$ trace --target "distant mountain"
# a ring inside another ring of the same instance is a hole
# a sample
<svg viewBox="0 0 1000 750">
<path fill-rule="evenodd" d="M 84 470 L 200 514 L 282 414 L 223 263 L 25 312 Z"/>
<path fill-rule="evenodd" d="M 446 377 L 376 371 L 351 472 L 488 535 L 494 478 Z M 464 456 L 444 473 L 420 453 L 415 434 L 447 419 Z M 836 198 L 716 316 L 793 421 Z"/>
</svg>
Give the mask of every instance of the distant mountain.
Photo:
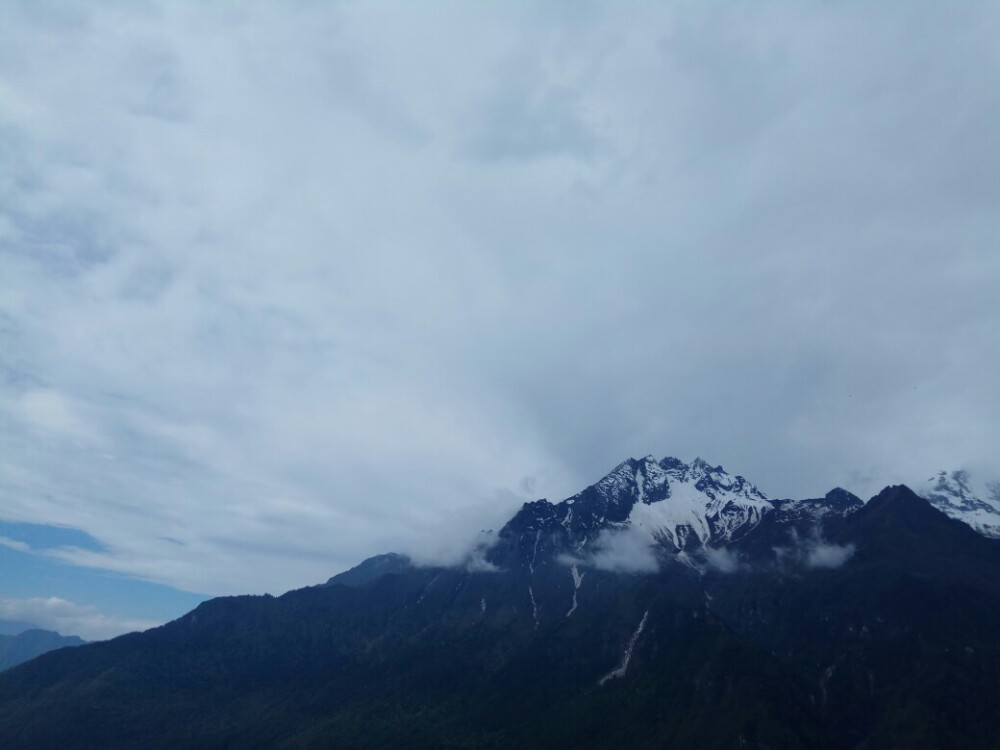
<svg viewBox="0 0 1000 750">
<path fill-rule="evenodd" d="M 43 748 L 117 747 L 576 748 L 996 748 L 994 717 L 1000 713 L 1000 543 L 951 518 L 903 486 L 888 487 L 866 503 L 840 488 L 812 500 L 770 500 L 752 484 L 702 460 L 626 460 L 596 484 L 559 503 L 528 502 L 485 547 L 454 567 L 418 567 L 400 555 L 377 556 L 323 584 L 275 596 L 215 598 L 166 626 L 44 656 L 0 674 L 0 746 Z"/>
<path fill-rule="evenodd" d="M 38 629 L 38 626 L 32 623 L 22 621 L 0 620 L 0 635 L 16 635 L 27 630 Z"/>
<path fill-rule="evenodd" d="M 15 635 L 0 634 L 0 670 L 4 670 L 32 659 L 46 652 L 65 647 L 84 645 L 85 641 L 76 636 L 63 636 L 55 632 L 39 629 L 27 629 Z"/>
</svg>

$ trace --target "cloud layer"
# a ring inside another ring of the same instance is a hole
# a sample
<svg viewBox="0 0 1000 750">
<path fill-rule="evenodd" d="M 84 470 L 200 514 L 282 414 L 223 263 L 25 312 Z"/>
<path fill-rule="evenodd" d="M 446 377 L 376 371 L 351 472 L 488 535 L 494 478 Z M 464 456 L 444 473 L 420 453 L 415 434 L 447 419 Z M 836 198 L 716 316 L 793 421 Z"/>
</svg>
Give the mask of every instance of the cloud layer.
<svg viewBox="0 0 1000 750">
<path fill-rule="evenodd" d="M 994 472 L 1000 444 L 997 206 L 1000 202 L 998 9 L 988 4 L 837 5 L 679 4 L 292 4 L 89 3 L 85 6 L 26 2 L 0 8 L 0 512 L 5 520 L 66 525 L 84 530 L 104 547 L 64 551 L 67 563 L 110 569 L 204 593 L 277 591 L 318 581 L 372 553 L 435 547 L 453 556 L 479 528 L 496 528 L 528 496 L 569 496 L 629 455 L 702 455 L 748 477 L 773 496 L 816 496 L 839 484 L 863 496 L 882 485 L 960 466 Z"/>
</svg>

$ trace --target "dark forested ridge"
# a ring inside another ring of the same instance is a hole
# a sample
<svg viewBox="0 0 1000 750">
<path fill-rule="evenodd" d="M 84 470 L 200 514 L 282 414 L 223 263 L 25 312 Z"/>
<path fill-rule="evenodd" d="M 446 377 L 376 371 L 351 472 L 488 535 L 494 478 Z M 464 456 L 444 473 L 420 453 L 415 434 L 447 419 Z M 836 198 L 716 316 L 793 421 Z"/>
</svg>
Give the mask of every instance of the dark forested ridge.
<svg viewBox="0 0 1000 750">
<path fill-rule="evenodd" d="M 374 558 L 351 575 L 279 596 L 216 598 L 161 628 L 45 655 L 0 675 L 0 747 L 182 747 L 497 748 L 505 747 L 890 748 L 996 748 L 995 721 L 1000 707 L 1000 544 L 947 517 L 903 486 L 888 488 L 865 505 L 843 490 L 815 500 L 782 503 L 755 515 L 756 497 L 731 483 L 709 509 L 701 548 L 677 528 L 662 538 L 655 572 L 600 569 L 585 551 L 601 544 L 602 518 L 628 516 L 626 505 L 647 502 L 648 483 L 608 486 L 567 506 L 529 504 L 506 526 L 480 564 L 451 568 L 416 568 L 397 557 Z M 746 511 L 727 507 L 734 496 L 746 497 Z M 653 503 L 683 497 L 677 486 Z"/>
</svg>

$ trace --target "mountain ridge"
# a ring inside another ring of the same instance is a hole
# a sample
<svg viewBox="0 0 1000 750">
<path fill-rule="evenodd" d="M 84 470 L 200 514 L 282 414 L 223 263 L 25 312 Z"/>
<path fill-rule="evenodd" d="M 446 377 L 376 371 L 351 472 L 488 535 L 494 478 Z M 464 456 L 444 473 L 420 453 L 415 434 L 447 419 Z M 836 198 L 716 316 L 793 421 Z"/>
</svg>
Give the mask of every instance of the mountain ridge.
<svg viewBox="0 0 1000 750">
<path fill-rule="evenodd" d="M 49 654 L 0 674 L 0 744 L 37 747 L 388 747 L 437 748 L 684 746 L 730 748 L 993 747 L 992 717 L 1000 710 L 1000 637 L 994 619 L 1000 605 L 1000 544 L 942 512 L 904 486 L 888 487 L 867 502 L 838 487 L 819 499 L 771 500 L 745 480 L 708 463 L 646 458 L 624 461 L 597 483 L 560 503 L 527 502 L 479 554 L 481 564 L 419 567 L 400 555 L 375 556 L 322 584 L 282 594 L 211 599 L 179 619 L 150 631 Z M 606 564 L 614 554 L 653 564 L 631 567 Z M 676 501 L 686 514 L 646 512 Z"/>
<path fill-rule="evenodd" d="M 77 636 L 64 636 L 56 632 L 32 627 L 13 634 L 0 634 L 0 671 L 7 669 L 28 661 L 47 652 L 66 647 L 75 647 L 83 645 L 87 642 Z"/>
</svg>

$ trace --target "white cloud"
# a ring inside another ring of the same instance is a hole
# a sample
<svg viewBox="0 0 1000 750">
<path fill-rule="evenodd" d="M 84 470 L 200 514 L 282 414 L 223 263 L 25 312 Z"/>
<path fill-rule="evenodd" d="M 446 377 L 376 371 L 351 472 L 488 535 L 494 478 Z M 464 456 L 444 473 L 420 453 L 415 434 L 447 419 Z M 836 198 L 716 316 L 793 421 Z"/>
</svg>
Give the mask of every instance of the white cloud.
<svg viewBox="0 0 1000 750">
<path fill-rule="evenodd" d="M 719 572 L 728 574 L 736 572 L 741 568 L 741 564 L 738 554 L 727 548 L 721 548 L 703 547 L 701 553 L 707 566 Z"/>
<path fill-rule="evenodd" d="M 631 526 L 621 530 L 602 530 L 584 554 L 563 560 L 563 564 L 572 565 L 576 564 L 614 572 L 631 573 L 652 573 L 659 570 L 659 564 L 653 546 L 653 541 L 646 533 L 636 533 L 637 527 Z"/>
<path fill-rule="evenodd" d="M 5 536 L 0 536 L 0 544 L 14 550 L 25 552 L 32 551 L 29 545 L 21 541 L 12 539 Z"/>
<path fill-rule="evenodd" d="M 855 549 L 854 545 L 839 545 L 819 542 L 810 546 L 807 551 L 807 566 L 814 568 L 838 568 L 853 556 Z"/>
<path fill-rule="evenodd" d="M 129 632 L 145 630 L 163 623 L 148 620 L 117 617 L 103 613 L 93 605 L 80 604 L 56 597 L 42 598 L 0 599 L 0 619 L 28 622 L 46 630 L 51 630 L 64 635 L 77 635 L 88 641 L 108 639 Z"/>
<path fill-rule="evenodd" d="M 838 545 L 827 541 L 823 538 L 819 529 L 814 529 L 810 536 L 802 537 L 793 528 L 790 535 L 791 546 L 776 547 L 774 551 L 780 564 L 792 561 L 810 568 L 839 568 L 851 558 L 856 550 L 854 544 Z"/>
<path fill-rule="evenodd" d="M 21 394 L 17 406 L 17 413 L 28 429 L 40 433 L 43 439 L 48 437 L 65 438 L 77 441 L 96 442 L 98 438 L 93 429 L 89 427 L 85 418 L 79 413 L 79 409 L 63 395 L 50 389 L 32 389 Z"/>
<path fill-rule="evenodd" d="M 1000 77 L 995 51 L 999 13 L 987 5 L 943 5 L 910 15 L 889 6 L 788 7 L 671 5 L 559 7 L 459 4 L 433 11 L 407 4 L 209 6 L 192 3 L 52 5 L 27 2 L 0 8 L 0 254 L 0 502 L 6 519 L 79 527 L 108 551 L 62 551 L 68 563 L 99 566 L 207 593 L 278 591 L 322 580 L 368 555 L 392 549 L 467 548 L 473 533 L 516 511 L 526 489 L 560 500 L 631 454 L 701 454 L 745 474 L 772 495 L 816 495 L 838 484 L 867 495 L 898 476 L 995 461 L 1000 445 L 1000 405 L 991 373 L 998 371 L 995 228 L 997 151 L 993 146 Z"/>
<path fill-rule="evenodd" d="M 483 572 L 487 573 L 498 572 L 500 569 L 494 564 L 485 559 L 481 554 L 474 554 L 465 561 L 465 568 L 470 572 Z"/>
</svg>

